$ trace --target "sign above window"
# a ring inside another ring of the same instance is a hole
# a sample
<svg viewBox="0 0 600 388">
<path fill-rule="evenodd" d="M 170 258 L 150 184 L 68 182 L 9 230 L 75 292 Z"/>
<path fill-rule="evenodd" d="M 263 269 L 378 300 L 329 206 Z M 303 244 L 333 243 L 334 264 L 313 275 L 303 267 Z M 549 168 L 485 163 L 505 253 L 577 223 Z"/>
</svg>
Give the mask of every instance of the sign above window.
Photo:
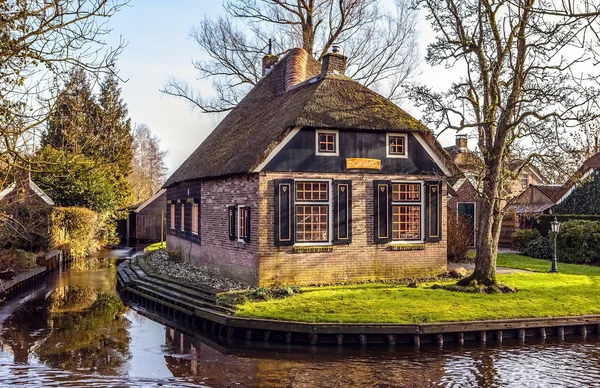
<svg viewBox="0 0 600 388">
<path fill-rule="evenodd" d="M 346 170 L 355 169 L 381 170 L 381 160 L 377 159 L 359 158 L 346 158 Z"/>
</svg>

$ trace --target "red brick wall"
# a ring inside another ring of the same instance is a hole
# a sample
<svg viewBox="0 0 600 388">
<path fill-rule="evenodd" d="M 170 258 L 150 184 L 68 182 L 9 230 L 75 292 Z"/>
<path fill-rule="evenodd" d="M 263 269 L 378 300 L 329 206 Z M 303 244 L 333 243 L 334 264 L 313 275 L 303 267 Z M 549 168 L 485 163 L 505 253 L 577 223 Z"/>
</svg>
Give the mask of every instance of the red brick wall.
<svg viewBox="0 0 600 388">
<path fill-rule="evenodd" d="M 201 223 L 199 244 L 186 236 L 178 233 L 167 235 L 167 249 L 181 249 L 184 258 L 196 266 L 202 268 L 206 268 L 215 272 L 252 284 L 257 284 L 258 228 L 258 222 L 252 222 L 250 233 L 251 239 L 249 243 L 234 241 L 229 240 L 227 207 L 231 205 L 246 205 L 251 207 L 251 220 L 258 220 L 257 202 L 258 194 L 258 174 L 239 176 L 205 181 L 186 184 L 185 182 L 169 189 L 168 198 L 179 198 L 187 193 L 187 186 L 193 187 L 190 193 L 194 192 L 194 186 L 200 193 L 200 213 Z M 179 228 L 179 219 L 175 225 Z"/>
<path fill-rule="evenodd" d="M 261 174 L 260 181 L 259 208 L 262 215 L 259 221 L 260 244 L 259 273 L 261 287 L 282 284 L 311 284 L 379 279 L 389 279 L 437 275 L 446 271 L 446 190 L 444 184 L 442 194 L 443 202 L 442 207 L 443 211 L 442 240 L 438 243 L 427 243 L 425 250 L 411 251 L 389 251 L 389 244 L 376 245 L 373 241 L 373 180 L 402 180 L 431 178 L 426 176 L 419 177 L 413 176 L 358 174 L 271 173 Z M 293 247 L 275 247 L 274 242 L 274 180 L 282 178 L 308 179 L 313 178 L 336 179 L 352 179 L 352 244 L 345 246 L 339 245 L 333 246 L 333 252 L 323 253 L 293 253 Z"/>
</svg>

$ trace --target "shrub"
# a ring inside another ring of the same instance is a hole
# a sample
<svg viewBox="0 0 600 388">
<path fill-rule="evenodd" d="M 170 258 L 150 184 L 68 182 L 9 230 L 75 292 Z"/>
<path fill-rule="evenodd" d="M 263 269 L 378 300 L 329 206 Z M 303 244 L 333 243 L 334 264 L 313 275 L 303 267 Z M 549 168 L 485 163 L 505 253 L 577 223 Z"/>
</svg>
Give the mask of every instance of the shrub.
<svg viewBox="0 0 600 388">
<path fill-rule="evenodd" d="M 552 259 L 554 253 L 552 244 L 549 238 L 541 236 L 530 241 L 525 247 L 522 252 L 525 255 L 530 257 L 549 260 Z"/>
<path fill-rule="evenodd" d="M 26 252 L 22 250 L 16 249 L 6 250 L 0 251 L 0 272 L 9 271 L 13 271 L 17 274 L 23 272 L 36 266 L 35 255 L 32 253 Z"/>
<path fill-rule="evenodd" d="M 94 212 L 88 209 L 75 207 L 69 207 L 65 208 L 55 208 L 52 213 L 51 217 L 50 244 L 53 249 L 60 249 L 64 251 L 67 256 L 75 259 L 84 257 L 95 250 L 99 248 L 97 240 L 98 215 Z"/>
<path fill-rule="evenodd" d="M 557 238 L 558 254 L 558 259 L 563 262 L 576 263 L 586 263 L 600 260 L 600 222 L 581 220 L 572 220 L 562 224 Z"/>
<path fill-rule="evenodd" d="M 449 209 L 448 214 L 448 224 L 447 233 L 448 237 L 447 256 L 448 260 L 456 262 L 466 260 L 468 252 L 471 246 L 471 234 L 470 221 L 463 216 L 458 214 L 455 209 Z"/>
<path fill-rule="evenodd" d="M 521 251 L 533 240 L 541 236 L 540 232 L 535 229 L 531 230 L 520 230 L 512 234 L 513 243 L 513 247 L 518 250 Z"/>
</svg>

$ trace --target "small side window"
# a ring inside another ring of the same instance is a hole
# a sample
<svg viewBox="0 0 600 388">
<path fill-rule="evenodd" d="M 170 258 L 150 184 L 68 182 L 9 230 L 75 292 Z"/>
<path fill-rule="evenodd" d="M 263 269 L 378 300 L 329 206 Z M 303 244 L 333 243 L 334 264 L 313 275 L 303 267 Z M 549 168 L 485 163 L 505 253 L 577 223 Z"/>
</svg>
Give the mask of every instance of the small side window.
<svg viewBox="0 0 600 388">
<path fill-rule="evenodd" d="M 407 134 L 392 134 L 388 133 L 386 136 L 386 156 L 389 158 L 404 158 L 408 156 L 407 149 Z"/>
<path fill-rule="evenodd" d="M 339 155 L 339 135 L 338 131 L 332 130 L 316 130 L 316 154 L 326 156 L 335 156 Z"/>
</svg>

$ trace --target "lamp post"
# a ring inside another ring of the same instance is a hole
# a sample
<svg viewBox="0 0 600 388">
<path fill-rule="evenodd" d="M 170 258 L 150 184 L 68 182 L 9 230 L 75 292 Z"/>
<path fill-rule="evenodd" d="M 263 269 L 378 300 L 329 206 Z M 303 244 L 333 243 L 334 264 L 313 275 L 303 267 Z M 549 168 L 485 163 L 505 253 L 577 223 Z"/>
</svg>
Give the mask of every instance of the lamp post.
<svg viewBox="0 0 600 388">
<path fill-rule="evenodd" d="M 554 273 L 558 273 L 557 266 L 557 236 L 559 232 L 560 228 L 561 222 L 558 221 L 556 217 L 555 218 L 551 223 L 551 229 L 554 235 L 554 254 L 552 262 L 552 266 L 550 272 Z"/>
</svg>

